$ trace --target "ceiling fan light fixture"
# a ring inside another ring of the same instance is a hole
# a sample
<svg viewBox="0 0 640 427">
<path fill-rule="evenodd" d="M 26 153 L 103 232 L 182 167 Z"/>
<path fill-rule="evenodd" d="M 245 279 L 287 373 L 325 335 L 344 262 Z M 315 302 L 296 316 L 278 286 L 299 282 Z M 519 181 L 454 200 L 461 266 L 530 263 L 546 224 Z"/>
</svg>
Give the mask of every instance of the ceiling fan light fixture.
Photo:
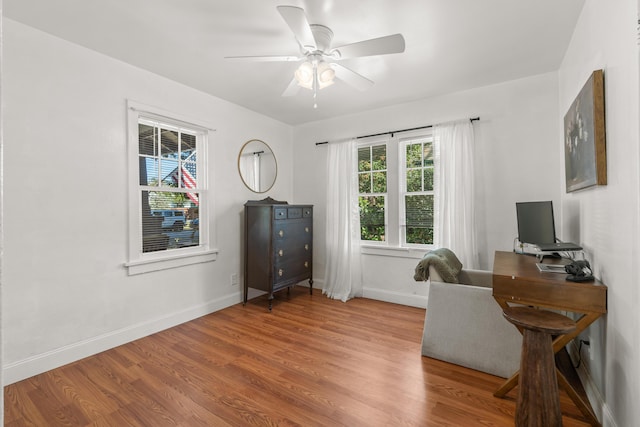
<svg viewBox="0 0 640 427">
<path fill-rule="evenodd" d="M 322 89 L 333 84 L 335 76 L 335 72 L 329 63 L 322 61 L 317 65 L 317 73 L 318 85 L 320 89 Z"/>
<path fill-rule="evenodd" d="M 335 71 L 330 64 L 321 60 L 319 61 L 306 61 L 301 64 L 295 72 L 294 76 L 299 86 L 310 90 L 314 90 L 314 87 L 317 83 L 317 89 L 322 89 L 331 85 L 334 83 Z"/>
<path fill-rule="evenodd" d="M 309 62 L 305 61 L 297 69 L 294 74 L 295 78 L 297 81 L 299 86 L 309 89 L 313 89 L 314 69 L 313 65 Z"/>
</svg>

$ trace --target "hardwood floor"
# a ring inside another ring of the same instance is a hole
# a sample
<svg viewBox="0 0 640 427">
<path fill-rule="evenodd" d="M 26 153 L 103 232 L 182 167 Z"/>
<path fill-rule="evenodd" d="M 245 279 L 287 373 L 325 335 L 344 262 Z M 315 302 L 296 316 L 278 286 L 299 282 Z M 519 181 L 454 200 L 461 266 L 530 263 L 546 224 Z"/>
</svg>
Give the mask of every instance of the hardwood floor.
<svg viewBox="0 0 640 427">
<path fill-rule="evenodd" d="M 266 310 L 266 297 L 256 298 L 243 307 L 239 304 L 173 328 L 5 387 L 5 426 L 18 426 L 323 426 L 513 426 L 516 389 L 505 399 L 494 398 L 492 392 L 503 382 L 500 378 L 421 356 L 420 349 L 425 310 L 366 299 L 355 299 L 345 303 L 328 299 L 316 291 L 310 296 L 307 288 L 297 287 L 288 296 L 285 290 L 276 296 L 272 314 Z M 564 427 L 588 426 L 579 411 L 566 396 L 561 395 Z"/>
</svg>

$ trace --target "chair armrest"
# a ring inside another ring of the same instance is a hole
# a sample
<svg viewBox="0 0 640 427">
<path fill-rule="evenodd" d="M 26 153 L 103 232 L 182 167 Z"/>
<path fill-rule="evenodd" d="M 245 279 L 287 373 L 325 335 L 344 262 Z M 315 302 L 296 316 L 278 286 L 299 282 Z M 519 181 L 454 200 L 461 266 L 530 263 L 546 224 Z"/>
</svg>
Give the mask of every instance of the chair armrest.
<svg viewBox="0 0 640 427">
<path fill-rule="evenodd" d="M 470 285 L 488 288 L 492 288 L 492 277 L 493 275 L 491 271 L 467 269 L 462 269 L 458 275 L 458 279 L 457 283 L 466 285 Z M 433 266 L 429 266 L 429 278 L 431 282 L 444 282 L 444 281 Z"/>
<path fill-rule="evenodd" d="M 502 316 L 502 310 L 494 299 L 490 288 L 471 285 L 431 282 L 428 297 L 422 343 L 422 355 L 431 357 L 506 378 L 510 377 L 519 367 L 522 337 L 518 330 Z"/>
</svg>

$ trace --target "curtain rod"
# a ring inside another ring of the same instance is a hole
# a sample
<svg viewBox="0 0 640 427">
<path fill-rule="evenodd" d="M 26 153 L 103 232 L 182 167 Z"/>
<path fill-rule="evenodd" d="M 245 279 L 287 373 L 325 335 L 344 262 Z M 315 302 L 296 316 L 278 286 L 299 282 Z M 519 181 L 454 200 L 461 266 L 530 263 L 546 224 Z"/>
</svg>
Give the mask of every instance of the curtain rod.
<svg viewBox="0 0 640 427">
<path fill-rule="evenodd" d="M 392 135 L 392 136 L 396 133 L 406 132 L 409 131 L 425 129 L 432 128 L 434 125 L 427 125 L 425 126 L 417 127 L 398 130 L 392 131 L 383 132 L 379 133 L 355 137 L 355 139 L 362 139 L 370 137 L 385 135 Z M 325 141 L 321 142 L 316 142 L 315 144 L 316 146 L 320 145 L 324 145 L 329 143 L 329 141 Z M 481 117 L 469 118 L 470 122 L 479 121 Z"/>
</svg>

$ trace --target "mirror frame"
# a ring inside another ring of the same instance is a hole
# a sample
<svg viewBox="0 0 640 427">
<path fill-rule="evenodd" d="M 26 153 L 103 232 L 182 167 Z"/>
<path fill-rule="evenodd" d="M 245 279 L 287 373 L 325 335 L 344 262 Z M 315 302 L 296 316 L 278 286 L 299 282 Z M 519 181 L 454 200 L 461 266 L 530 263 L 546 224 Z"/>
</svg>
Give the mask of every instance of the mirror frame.
<svg viewBox="0 0 640 427">
<path fill-rule="evenodd" d="M 265 142 L 261 140 L 257 139 L 252 139 L 245 142 L 242 146 L 238 155 L 237 164 L 238 172 L 244 185 L 251 191 L 259 194 L 268 192 L 275 184 L 277 178 L 278 172 L 278 163 L 274 152 L 270 146 Z M 254 189 L 248 184 L 243 175 L 241 167 L 241 157 L 246 147 L 250 144 L 256 142 L 262 143 L 269 151 L 273 157 L 275 174 L 274 175 L 273 180 L 270 184 L 266 189 L 262 191 L 258 191 Z"/>
</svg>

